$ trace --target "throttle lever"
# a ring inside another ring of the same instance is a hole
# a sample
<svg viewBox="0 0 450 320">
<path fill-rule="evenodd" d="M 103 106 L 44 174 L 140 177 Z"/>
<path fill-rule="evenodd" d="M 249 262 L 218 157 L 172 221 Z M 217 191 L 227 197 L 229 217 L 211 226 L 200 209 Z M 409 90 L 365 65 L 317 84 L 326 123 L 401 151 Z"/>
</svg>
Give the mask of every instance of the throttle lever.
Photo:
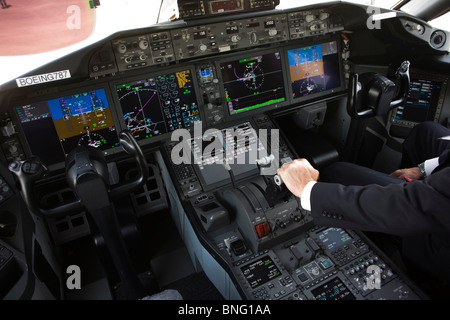
<svg viewBox="0 0 450 320">
<path fill-rule="evenodd" d="M 277 173 L 275 176 L 274 174 L 274 181 L 276 185 L 280 186 L 284 184 L 283 179 L 282 181 L 281 175 L 280 177 Z M 281 158 L 281 163 L 283 164 L 292 162 L 293 160 L 290 158 L 283 158 L 282 160 Z"/>
</svg>

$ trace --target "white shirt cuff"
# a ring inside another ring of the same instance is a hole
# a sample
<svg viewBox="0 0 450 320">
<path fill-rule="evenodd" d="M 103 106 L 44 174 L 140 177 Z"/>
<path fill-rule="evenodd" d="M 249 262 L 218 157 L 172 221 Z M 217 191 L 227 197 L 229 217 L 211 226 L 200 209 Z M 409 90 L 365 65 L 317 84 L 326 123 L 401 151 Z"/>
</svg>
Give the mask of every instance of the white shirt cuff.
<svg viewBox="0 0 450 320">
<path fill-rule="evenodd" d="M 439 157 L 431 159 L 425 161 L 424 164 L 424 168 L 427 176 L 429 176 L 439 165 Z"/>
<path fill-rule="evenodd" d="M 307 183 L 307 184 L 304 188 L 301 197 L 301 205 L 304 210 L 311 211 L 311 204 L 310 199 L 311 193 L 313 186 L 318 182 L 316 181 L 311 181 Z"/>
</svg>

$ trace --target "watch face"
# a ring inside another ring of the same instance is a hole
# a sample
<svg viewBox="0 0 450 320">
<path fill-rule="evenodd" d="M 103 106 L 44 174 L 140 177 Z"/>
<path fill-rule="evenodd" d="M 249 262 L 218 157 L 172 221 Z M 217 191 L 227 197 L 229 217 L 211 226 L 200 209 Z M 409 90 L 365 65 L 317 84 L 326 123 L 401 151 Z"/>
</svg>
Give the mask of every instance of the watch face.
<svg viewBox="0 0 450 320">
<path fill-rule="evenodd" d="M 424 163 L 420 163 L 418 166 L 424 177 L 428 176 L 426 174 L 425 168 L 425 164 Z"/>
</svg>

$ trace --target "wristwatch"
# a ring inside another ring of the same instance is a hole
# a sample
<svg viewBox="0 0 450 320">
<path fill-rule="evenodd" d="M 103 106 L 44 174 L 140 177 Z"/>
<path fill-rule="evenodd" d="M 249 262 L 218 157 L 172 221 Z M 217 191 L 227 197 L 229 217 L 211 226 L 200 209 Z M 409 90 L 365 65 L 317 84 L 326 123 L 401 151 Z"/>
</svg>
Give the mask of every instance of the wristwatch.
<svg viewBox="0 0 450 320">
<path fill-rule="evenodd" d="M 425 179 L 427 176 L 425 169 L 425 162 L 418 164 L 418 168 L 419 168 Z"/>
</svg>

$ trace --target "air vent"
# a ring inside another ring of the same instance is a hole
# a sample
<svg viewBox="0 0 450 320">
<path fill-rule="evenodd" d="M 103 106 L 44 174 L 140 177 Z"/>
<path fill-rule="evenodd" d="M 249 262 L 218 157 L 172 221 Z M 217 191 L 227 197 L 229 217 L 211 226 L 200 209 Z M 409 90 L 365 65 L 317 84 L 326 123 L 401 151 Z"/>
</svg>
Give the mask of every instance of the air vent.
<svg viewBox="0 0 450 320">
<path fill-rule="evenodd" d="M 446 41 L 446 33 L 443 31 L 440 30 L 433 32 L 430 38 L 430 43 L 432 47 L 438 49 L 443 47 Z"/>
</svg>

